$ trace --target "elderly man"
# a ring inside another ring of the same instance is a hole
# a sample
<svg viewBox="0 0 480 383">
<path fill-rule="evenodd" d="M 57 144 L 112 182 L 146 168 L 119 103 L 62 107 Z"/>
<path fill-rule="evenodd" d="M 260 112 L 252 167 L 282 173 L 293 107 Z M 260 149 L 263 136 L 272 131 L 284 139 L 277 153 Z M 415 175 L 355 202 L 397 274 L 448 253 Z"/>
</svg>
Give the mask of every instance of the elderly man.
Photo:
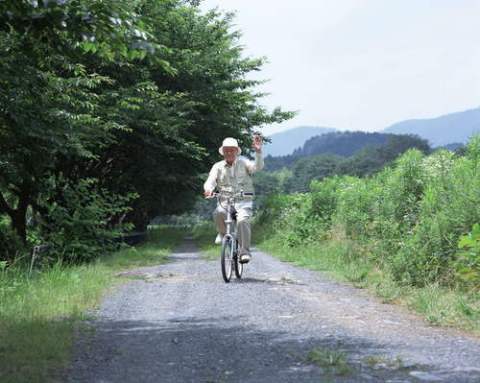
<svg viewBox="0 0 480 383">
<path fill-rule="evenodd" d="M 204 185 L 204 197 L 210 197 L 216 187 L 221 192 L 228 192 L 237 193 L 242 190 L 248 193 L 253 193 L 253 184 L 251 176 L 255 172 L 263 169 L 263 159 L 261 151 L 262 147 L 262 139 L 259 135 L 255 135 L 252 146 L 255 151 L 255 161 L 251 161 L 241 156 L 240 158 L 241 150 L 236 139 L 229 137 L 224 139 L 222 145 L 219 149 L 220 154 L 224 157 L 224 160 L 214 164 Z M 239 236 L 239 254 L 241 263 L 247 263 L 251 260 L 250 248 L 251 238 L 250 219 L 252 215 L 252 209 L 253 197 L 245 195 L 244 199 L 235 203 L 235 209 L 237 212 L 237 225 Z M 214 243 L 219 244 L 226 230 L 225 224 L 226 212 L 221 206 L 218 206 L 214 212 L 214 219 L 219 233 Z"/>
</svg>

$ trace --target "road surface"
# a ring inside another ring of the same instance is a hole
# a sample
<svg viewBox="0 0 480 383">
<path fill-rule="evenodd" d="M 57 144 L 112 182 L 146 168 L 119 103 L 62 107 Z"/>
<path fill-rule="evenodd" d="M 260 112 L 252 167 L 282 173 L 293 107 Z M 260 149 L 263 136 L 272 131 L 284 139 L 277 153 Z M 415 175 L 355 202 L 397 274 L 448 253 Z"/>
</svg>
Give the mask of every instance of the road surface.
<svg viewBox="0 0 480 383">
<path fill-rule="evenodd" d="M 76 341 L 74 360 L 67 374 L 67 382 L 163 382 L 403 382 L 480 382 L 480 340 L 452 330 L 430 327 L 419 318 L 398 306 L 383 304 L 366 292 L 331 280 L 324 275 L 292 266 L 256 250 L 241 282 L 233 278 L 229 285 L 223 282 L 218 261 L 205 260 L 188 238 L 181 247 L 172 254 L 170 263 L 126 272 L 132 279 L 104 299 L 102 305 L 89 325 L 93 331 L 81 331 Z"/>
</svg>

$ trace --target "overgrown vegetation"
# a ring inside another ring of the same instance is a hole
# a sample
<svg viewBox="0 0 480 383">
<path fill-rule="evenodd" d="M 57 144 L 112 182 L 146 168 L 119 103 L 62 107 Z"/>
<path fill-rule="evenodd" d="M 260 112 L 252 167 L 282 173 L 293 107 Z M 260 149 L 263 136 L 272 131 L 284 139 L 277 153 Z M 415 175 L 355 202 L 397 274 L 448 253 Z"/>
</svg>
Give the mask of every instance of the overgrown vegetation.
<svg viewBox="0 0 480 383">
<path fill-rule="evenodd" d="M 312 137 L 306 141 L 302 147 L 294 151 L 291 155 L 279 156 L 267 156 L 265 163 L 266 169 L 271 171 L 278 170 L 285 167 L 292 168 L 301 159 L 323 155 L 336 157 L 340 160 L 346 158 L 354 156 L 364 157 L 366 150 L 372 161 L 380 161 L 383 159 L 393 159 L 407 149 L 414 147 L 425 152 L 431 151 L 427 141 L 415 135 L 403 135 L 373 132 L 374 133 L 345 131 L 346 132 L 331 132 Z"/>
<path fill-rule="evenodd" d="M 324 369 L 327 374 L 338 375 L 347 375 L 351 373 L 353 369 L 348 363 L 345 352 L 340 351 L 332 350 L 325 348 L 321 348 L 317 347 L 309 352 L 307 356 L 307 361 L 316 365 Z"/>
<path fill-rule="evenodd" d="M 143 266 L 165 262 L 167 256 L 183 237 L 184 232 L 168 228 L 162 228 L 149 232 L 149 241 L 141 247 L 125 249 L 86 265 L 79 265 L 68 267 L 58 264 L 30 276 L 26 270 L 14 267 L 6 268 L 0 263 L 0 360 L 0 381 L 7 383 L 27 383 L 54 381 L 61 370 L 70 360 L 74 328 L 79 327 L 79 321 L 87 316 L 89 310 L 95 307 L 104 293 L 113 285 L 122 280 L 116 276 L 119 271 L 132 267 Z"/>
<path fill-rule="evenodd" d="M 244 146 L 249 146 L 251 133 L 262 124 L 282 121 L 292 115 L 279 109 L 269 112 L 258 104 L 259 95 L 254 88 L 258 82 L 246 79 L 249 72 L 260 70 L 263 60 L 243 57 L 238 33 L 232 29 L 232 15 L 223 15 L 216 11 L 201 14 L 196 1 L 176 0 L 105 0 L 100 2 L 92 0 L 6 0 L 0 2 L 0 190 L 1 260 L 12 262 L 27 252 L 35 244 L 49 242 L 52 246 L 52 259 L 73 262 L 86 261 L 110 249 L 122 232 L 130 229 L 143 230 L 154 216 L 186 211 L 190 206 L 201 185 L 200 176 L 218 156 L 217 149 L 222 136 L 236 136 Z"/>
<path fill-rule="evenodd" d="M 274 157 L 268 156 L 265 160 L 267 172 L 257 173 L 254 178 L 255 188 L 260 196 L 267 194 L 280 193 L 308 192 L 311 181 L 315 180 L 319 181 L 335 175 L 348 175 L 360 177 L 370 176 L 380 171 L 386 166 L 390 166 L 398 156 L 413 148 L 420 150 L 423 154 L 429 154 L 431 149 L 426 140 L 414 135 L 399 135 L 380 133 L 350 132 L 335 132 L 313 137 L 304 144 L 304 146 L 290 155 Z M 262 196 L 259 201 L 260 205 L 264 202 Z"/>
<path fill-rule="evenodd" d="M 417 150 L 410 150 L 396 160 L 393 165 L 371 177 L 335 176 L 311 183 L 309 193 L 270 196 L 258 216 L 256 232 L 263 247 L 287 260 L 317 269 L 328 270 L 362 287 L 370 287 L 387 301 L 402 301 L 425 315 L 431 323 L 455 325 L 480 332 L 480 280 L 478 271 L 480 204 L 480 136 L 470 139 L 465 156 L 459 156 L 447 151 L 438 151 L 428 156 Z"/>
<path fill-rule="evenodd" d="M 206 259 L 213 260 L 219 259 L 220 255 L 220 249 L 219 245 L 215 245 L 214 242 L 217 231 L 213 222 L 211 221 L 205 221 L 194 226 L 192 230 L 192 234 L 194 239 L 196 243 L 199 247 L 203 255 Z"/>
</svg>

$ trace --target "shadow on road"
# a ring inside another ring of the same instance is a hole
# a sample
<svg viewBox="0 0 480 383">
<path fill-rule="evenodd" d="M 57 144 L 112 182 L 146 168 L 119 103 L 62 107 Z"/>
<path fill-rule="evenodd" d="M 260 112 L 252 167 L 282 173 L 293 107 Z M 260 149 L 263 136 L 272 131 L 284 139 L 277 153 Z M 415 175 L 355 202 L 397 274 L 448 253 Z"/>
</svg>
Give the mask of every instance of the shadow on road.
<svg viewBox="0 0 480 383">
<path fill-rule="evenodd" d="M 304 283 L 291 279 L 285 277 L 277 278 L 262 278 L 244 277 L 246 278 L 232 280 L 232 282 L 246 284 L 256 283 L 272 285 L 305 285 Z"/>
<path fill-rule="evenodd" d="M 211 319 L 205 318 L 179 318 L 161 322 L 135 321 L 99 321 L 95 323 L 96 330 L 90 337 L 84 336 L 77 346 L 75 361 L 69 372 L 68 382 L 264 382 L 323 382 L 327 381 L 344 382 L 382 382 L 392 379 L 396 381 L 417 381 L 409 374 L 414 370 L 420 373 L 427 370 L 426 366 L 402 366 L 400 362 L 395 367 L 367 365 L 368 356 L 382 355 L 382 345 L 368 343 L 360 339 L 344 339 L 337 336 L 327 336 L 323 338 L 306 338 L 294 337 L 285 333 L 250 329 L 242 323 L 243 316 Z M 327 355 L 338 355 L 345 352 L 348 371 L 339 374 L 334 365 L 322 368 L 308 362 L 308 354 L 313 350 L 319 350 Z M 469 381 L 468 377 L 457 375 L 453 381 Z"/>
</svg>

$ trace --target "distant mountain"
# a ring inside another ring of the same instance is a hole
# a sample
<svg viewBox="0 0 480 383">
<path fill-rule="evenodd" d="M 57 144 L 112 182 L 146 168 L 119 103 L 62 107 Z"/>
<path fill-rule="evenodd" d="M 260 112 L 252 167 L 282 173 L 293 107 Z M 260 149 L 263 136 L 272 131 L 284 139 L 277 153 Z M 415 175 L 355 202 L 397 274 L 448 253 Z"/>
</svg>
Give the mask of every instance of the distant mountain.
<svg viewBox="0 0 480 383">
<path fill-rule="evenodd" d="M 347 157 L 352 155 L 367 146 L 379 146 L 385 144 L 391 135 L 383 133 L 353 132 L 347 131 L 345 132 L 333 132 L 313 137 L 306 141 L 303 147 L 295 150 L 293 154 L 294 156 L 303 157 L 322 154 L 332 154 Z"/>
<path fill-rule="evenodd" d="M 344 132 L 332 132 L 313 137 L 307 140 L 303 146 L 295 150 L 292 154 L 283 156 L 267 156 L 265 159 L 266 170 L 271 171 L 277 170 L 286 167 L 291 167 L 300 159 L 314 156 L 325 155 L 344 157 L 350 157 L 364 150 L 378 148 L 382 147 L 387 157 L 393 152 L 398 154 L 403 152 L 409 148 L 416 147 L 423 151 L 428 152 L 430 148 L 426 140 L 414 135 L 399 135 L 388 133 L 383 133 L 353 132 L 348 131 Z M 382 154 L 379 151 L 377 155 Z"/>
<path fill-rule="evenodd" d="M 416 119 L 403 121 L 395 124 L 385 129 L 385 132 L 399 134 L 416 134 L 423 138 L 428 140 L 433 147 L 444 146 L 453 143 L 466 143 L 471 135 L 475 133 L 480 133 L 480 108 L 445 115 L 431 119 Z"/>
<path fill-rule="evenodd" d="M 301 126 L 268 136 L 271 140 L 270 144 L 265 145 L 264 150 L 265 155 L 278 156 L 291 154 L 296 149 L 302 147 L 305 142 L 312 137 L 326 133 L 336 131 L 332 128 L 308 126 Z"/>
</svg>

